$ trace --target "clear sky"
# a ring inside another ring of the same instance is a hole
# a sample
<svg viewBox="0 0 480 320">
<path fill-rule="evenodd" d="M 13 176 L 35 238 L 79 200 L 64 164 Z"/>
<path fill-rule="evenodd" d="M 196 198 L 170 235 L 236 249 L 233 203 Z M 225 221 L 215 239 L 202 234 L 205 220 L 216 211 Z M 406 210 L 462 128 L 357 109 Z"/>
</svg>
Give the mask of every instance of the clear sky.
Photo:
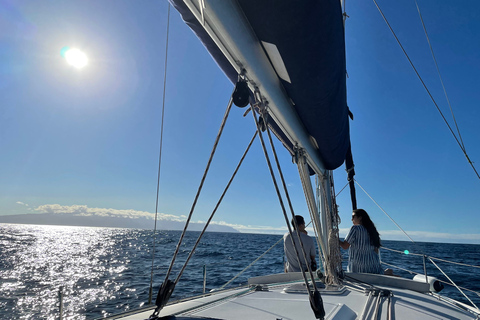
<svg viewBox="0 0 480 320">
<path fill-rule="evenodd" d="M 96 214 L 147 215 L 155 212 L 155 205 L 163 88 L 168 3 L 164 0 L 150 1 L 43 1 L 1 0 L 0 6 L 0 215 L 49 212 L 63 212 Z M 351 139 L 358 182 L 415 241 L 426 241 L 480 243 L 480 231 L 477 200 L 480 195 L 480 182 L 418 79 L 372 1 L 347 1 L 346 43 L 348 104 L 356 119 L 351 124 Z M 182 219 L 188 214 L 233 87 L 175 10 L 171 14 L 165 109 L 165 121 L 160 186 L 159 211 L 161 219 Z M 480 65 L 480 4 L 476 1 L 418 1 L 468 155 L 480 167 L 479 83 Z M 242 232 L 285 232 L 285 224 L 258 140 L 213 220 L 235 227 Z M 379 1 L 379 4 L 449 122 L 453 123 L 414 1 Z M 251 115 L 243 117 L 244 109 L 233 108 L 193 220 L 205 222 L 254 132 Z M 408 240 L 357 185 L 358 206 L 368 211 L 384 239 Z M 296 168 L 286 151 L 277 145 L 296 213 L 308 215 Z M 80 70 L 68 65 L 60 53 L 64 46 L 75 47 L 85 52 L 89 59 L 88 65 Z M 342 221 L 341 236 L 351 227 L 348 187 L 337 197 Z M 335 171 L 336 191 L 340 191 L 347 181 L 343 167 Z"/>
</svg>

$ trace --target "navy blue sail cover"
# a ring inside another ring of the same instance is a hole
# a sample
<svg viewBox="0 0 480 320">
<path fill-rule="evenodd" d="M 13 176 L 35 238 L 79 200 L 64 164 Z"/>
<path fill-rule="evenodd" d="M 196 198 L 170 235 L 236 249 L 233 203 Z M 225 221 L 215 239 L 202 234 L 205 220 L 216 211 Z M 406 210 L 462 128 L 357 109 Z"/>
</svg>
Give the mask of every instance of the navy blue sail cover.
<svg viewBox="0 0 480 320">
<path fill-rule="evenodd" d="M 290 82 L 281 80 L 286 92 L 293 102 L 295 109 L 310 135 L 314 137 L 318 145 L 320 156 L 327 170 L 337 169 L 344 161 L 350 146 L 348 111 L 346 100 L 346 76 L 344 30 L 340 0 L 237 0 L 259 41 L 275 44 L 282 58 L 290 78 Z M 217 63 L 232 82 L 236 83 L 238 74 L 185 5 L 182 0 L 170 0 L 188 26 L 195 32 Z"/>
</svg>

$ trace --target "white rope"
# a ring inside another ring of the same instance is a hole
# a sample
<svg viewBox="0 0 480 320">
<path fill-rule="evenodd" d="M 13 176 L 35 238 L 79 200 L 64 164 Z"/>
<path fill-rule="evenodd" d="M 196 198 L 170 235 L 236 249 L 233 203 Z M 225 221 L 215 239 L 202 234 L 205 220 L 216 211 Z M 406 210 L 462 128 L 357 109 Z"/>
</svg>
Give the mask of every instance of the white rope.
<svg viewBox="0 0 480 320">
<path fill-rule="evenodd" d="M 323 256 L 320 251 L 318 256 L 322 259 L 322 263 L 324 266 L 325 271 L 328 258 L 327 253 L 327 248 L 322 236 L 318 234 L 321 229 L 321 223 L 319 219 L 317 205 L 316 207 L 315 199 L 308 172 L 308 168 L 306 164 L 306 158 L 302 155 L 297 155 L 297 166 L 299 173 L 300 178 L 306 199 L 307 205 L 311 219 L 314 225 L 314 230 L 319 250 L 321 249 Z"/>
<path fill-rule="evenodd" d="M 325 270 L 326 275 L 325 280 L 327 284 L 337 285 L 341 283 L 339 276 L 342 269 L 342 256 L 340 252 L 339 240 L 338 231 L 339 233 L 338 226 L 339 219 L 335 204 L 333 201 L 332 206 L 334 211 L 332 213 L 332 209 L 328 204 L 328 196 L 327 192 L 330 192 L 330 197 L 332 194 L 332 190 L 327 190 L 328 183 L 325 182 L 325 179 L 332 179 L 330 174 L 327 170 L 321 182 L 322 185 L 320 197 L 323 202 L 323 207 L 325 211 L 324 215 L 325 219 L 324 223 L 327 229 L 328 253 L 328 258 Z M 335 198 L 330 200 L 335 201 Z"/>
</svg>

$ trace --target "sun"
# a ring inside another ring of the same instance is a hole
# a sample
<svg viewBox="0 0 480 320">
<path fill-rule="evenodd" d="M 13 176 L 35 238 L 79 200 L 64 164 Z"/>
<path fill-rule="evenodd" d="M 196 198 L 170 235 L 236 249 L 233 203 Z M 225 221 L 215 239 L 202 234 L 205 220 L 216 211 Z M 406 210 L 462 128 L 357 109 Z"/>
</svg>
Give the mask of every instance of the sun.
<svg viewBox="0 0 480 320">
<path fill-rule="evenodd" d="M 66 59 L 67 63 L 78 69 L 81 69 L 85 67 L 88 63 L 88 59 L 85 53 L 76 48 L 63 47 L 61 51 L 61 55 Z"/>
</svg>

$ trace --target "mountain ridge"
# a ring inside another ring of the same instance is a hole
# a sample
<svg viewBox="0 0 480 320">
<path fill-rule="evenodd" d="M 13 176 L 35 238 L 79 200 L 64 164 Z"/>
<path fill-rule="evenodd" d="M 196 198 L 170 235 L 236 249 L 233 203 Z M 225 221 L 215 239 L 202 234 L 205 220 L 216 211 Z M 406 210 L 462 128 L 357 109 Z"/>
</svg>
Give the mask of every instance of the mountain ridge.
<svg viewBox="0 0 480 320">
<path fill-rule="evenodd" d="M 148 229 L 154 229 L 154 220 L 142 217 L 136 218 L 115 217 L 107 216 L 95 216 L 97 215 L 86 216 L 57 213 L 42 213 L 38 214 L 29 214 L 7 215 L 0 216 L 0 223 L 25 224 L 68 226 L 97 227 L 125 228 Z M 157 220 L 157 229 L 162 230 L 183 230 L 185 222 L 181 221 L 165 220 Z M 231 227 L 223 225 L 210 224 L 206 231 L 215 232 L 227 232 L 238 233 L 239 231 Z M 188 231 L 199 231 L 203 230 L 204 224 L 190 222 Z"/>
</svg>

